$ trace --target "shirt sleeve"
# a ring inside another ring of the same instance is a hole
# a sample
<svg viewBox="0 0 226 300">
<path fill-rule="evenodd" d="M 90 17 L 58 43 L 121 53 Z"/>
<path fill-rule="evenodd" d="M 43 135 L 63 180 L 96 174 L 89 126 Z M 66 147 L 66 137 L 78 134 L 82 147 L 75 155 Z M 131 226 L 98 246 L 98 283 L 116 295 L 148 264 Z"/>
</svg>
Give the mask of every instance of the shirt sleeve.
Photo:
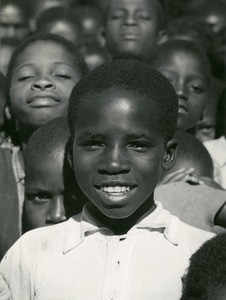
<svg viewBox="0 0 226 300">
<path fill-rule="evenodd" d="M 0 265 L 0 300 L 2 299 L 6 300 L 7 299 L 11 299 L 20 300 L 18 299 L 28 300 L 33 299 L 31 292 L 31 284 L 30 280 L 29 271 L 26 265 L 26 253 L 23 253 L 22 249 L 23 249 L 21 241 L 20 242 L 20 238 L 9 250 L 3 258 Z M 10 298 L 10 293 L 11 295 L 12 298 Z"/>
</svg>

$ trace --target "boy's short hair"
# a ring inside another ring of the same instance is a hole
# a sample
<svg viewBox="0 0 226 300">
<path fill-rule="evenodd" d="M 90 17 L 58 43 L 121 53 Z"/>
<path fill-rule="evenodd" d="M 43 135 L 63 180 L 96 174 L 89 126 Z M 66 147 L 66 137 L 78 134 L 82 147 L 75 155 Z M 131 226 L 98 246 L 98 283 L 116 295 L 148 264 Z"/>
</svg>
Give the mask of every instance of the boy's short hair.
<svg viewBox="0 0 226 300">
<path fill-rule="evenodd" d="M 123 90 L 132 92 L 139 96 L 144 97 L 155 103 L 155 110 L 153 111 L 153 115 L 155 123 L 162 133 L 165 140 L 171 139 L 176 128 L 178 107 L 176 94 L 170 82 L 161 74 L 150 66 L 135 60 L 115 60 L 115 61 L 101 65 L 91 72 L 80 81 L 72 91 L 69 102 L 69 111 L 68 116 L 70 129 L 73 137 L 75 129 L 77 116 L 82 102 L 89 98 L 102 93 L 107 90 L 112 89 Z"/>
<path fill-rule="evenodd" d="M 209 299 L 208 296 L 209 292 L 214 291 L 214 289 L 222 287 L 226 285 L 226 232 L 210 240 L 203 244 L 201 248 L 194 254 L 192 256 L 190 260 L 190 265 L 187 273 L 183 279 L 183 292 L 181 300 Z"/>
<path fill-rule="evenodd" d="M 82 75 L 85 75 L 88 71 L 88 69 L 86 65 L 82 55 L 79 50 L 75 47 L 73 43 L 67 40 L 62 37 L 55 34 L 47 33 L 38 33 L 24 40 L 15 50 L 10 60 L 6 77 L 6 94 L 7 102 L 10 103 L 10 87 L 12 79 L 14 69 L 18 59 L 19 55 L 23 52 L 26 47 L 36 42 L 41 41 L 48 41 L 57 43 L 65 47 L 66 50 L 74 56 L 74 63 L 79 66 Z"/>
<path fill-rule="evenodd" d="M 37 129 L 32 135 L 28 141 L 26 148 L 25 155 L 25 174 L 26 170 L 33 161 L 46 160 L 48 156 L 54 158 L 57 153 L 61 153 L 66 150 L 67 141 L 68 141 L 70 134 L 67 118 L 61 117 L 52 120 L 48 122 L 44 125 Z"/>
</svg>

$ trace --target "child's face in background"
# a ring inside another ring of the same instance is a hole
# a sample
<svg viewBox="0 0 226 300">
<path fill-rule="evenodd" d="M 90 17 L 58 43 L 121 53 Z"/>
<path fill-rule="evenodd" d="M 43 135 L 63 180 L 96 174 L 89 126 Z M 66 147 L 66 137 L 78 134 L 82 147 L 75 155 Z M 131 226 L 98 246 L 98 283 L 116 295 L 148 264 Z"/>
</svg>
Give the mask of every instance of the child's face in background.
<svg viewBox="0 0 226 300">
<path fill-rule="evenodd" d="M 73 146 L 73 165 L 76 178 L 81 189 L 101 214 L 109 218 L 118 219 L 123 219 L 132 216 L 136 216 L 137 210 L 145 203 L 149 203 L 150 209 L 153 205 L 153 191 L 158 181 L 159 173 L 163 166 L 164 157 L 171 146 L 165 146 L 165 141 L 150 116 L 154 114 L 155 106 L 152 101 L 148 100 L 141 96 L 128 91 L 112 89 L 86 100 L 86 103 L 81 107 L 76 124 Z"/>
<path fill-rule="evenodd" d="M 145 57 L 151 54 L 157 43 L 158 32 L 160 28 L 160 13 L 161 7 L 158 7 L 159 3 L 155 0 L 147 1 L 149 0 L 113 0 L 111 4 L 106 26 L 106 38 L 109 51 L 114 57 L 125 56 L 127 55 L 132 56 Z"/>
<path fill-rule="evenodd" d="M 185 130 L 195 126 L 197 122 L 201 119 L 204 109 L 207 104 L 209 95 L 209 86 L 208 79 L 206 74 L 207 70 L 206 66 L 201 63 L 196 55 L 190 52 L 185 51 L 176 49 L 170 49 L 167 53 L 167 55 L 164 51 L 165 56 L 160 54 L 156 62 L 156 67 L 161 73 L 167 77 L 174 87 L 177 94 L 178 100 L 178 117 L 177 128 L 181 130 Z"/>
<path fill-rule="evenodd" d="M 28 229 L 32 229 L 44 226 L 51 225 L 62 222 L 66 220 L 65 214 L 64 203 L 64 196 L 63 173 L 63 159 L 64 161 L 63 153 L 57 153 L 51 157 L 41 160 L 29 164 L 30 168 L 27 168 L 25 182 L 25 194 L 26 198 L 25 205 L 26 224 Z"/>
<path fill-rule="evenodd" d="M 48 121 L 54 118 L 67 115 L 68 101 L 71 91 L 74 86 L 81 78 L 81 72 L 78 66 L 75 65 L 74 59 L 72 54 L 66 50 L 64 46 L 52 41 L 37 41 L 26 48 L 19 56 L 14 70 L 10 88 L 11 111 L 18 122 L 19 123 L 30 126 L 37 127 L 44 124 Z"/>
<path fill-rule="evenodd" d="M 8 68 L 9 62 L 13 52 L 15 49 L 16 48 L 10 45 L 1 45 L 0 63 L 0 72 L 1 72 L 5 75 L 6 75 Z"/>
<path fill-rule="evenodd" d="M 5 12 L 0 16 L 0 26 L 1 38 L 8 37 L 14 37 L 22 40 L 24 38 L 29 35 L 29 28 L 26 20 L 23 13 L 22 8 L 21 8 L 15 4 L 11 3 L 7 4 L 8 5 L 1 7 L 1 11 Z"/>
</svg>

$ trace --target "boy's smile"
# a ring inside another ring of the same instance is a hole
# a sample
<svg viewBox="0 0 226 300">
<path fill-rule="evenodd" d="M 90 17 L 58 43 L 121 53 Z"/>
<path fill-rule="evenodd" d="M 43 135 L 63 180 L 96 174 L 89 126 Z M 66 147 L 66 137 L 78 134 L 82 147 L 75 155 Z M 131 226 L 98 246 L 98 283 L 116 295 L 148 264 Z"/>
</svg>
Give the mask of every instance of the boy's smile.
<svg viewBox="0 0 226 300">
<path fill-rule="evenodd" d="M 153 113 L 154 103 L 137 94 L 123 90 L 116 90 L 111 89 L 85 101 L 80 109 L 76 124 L 73 148 L 73 164 L 76 177 L 80 187 L 87 197 L 94 205 L 100 213 L 109 218 L 116 219 L 129 218 L 132 214 L 136 215 L 137 211 L 144 204 L 146 207 L 142 214 L 147 211 L 147 204 L 150 210 L 153 206 L 153 192 L 158 180 L 159 174 L 163 164 L 163 158 L 167 151 L 165 148 L 165 142 L 160 131 L 156 128 Z"/>
</svg>

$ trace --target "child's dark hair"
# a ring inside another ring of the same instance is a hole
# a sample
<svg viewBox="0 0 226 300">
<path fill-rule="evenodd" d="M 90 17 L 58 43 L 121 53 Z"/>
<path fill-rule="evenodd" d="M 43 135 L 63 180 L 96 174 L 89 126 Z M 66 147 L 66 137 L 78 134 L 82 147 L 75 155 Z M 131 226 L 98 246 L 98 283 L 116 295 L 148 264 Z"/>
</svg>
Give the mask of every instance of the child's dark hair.
<svg viewBox="0 0 226 300">
<path fill-rule="evenodd" d="M 80 27 L 79 23 L 75 17 L 74 13 L 72 9 L 66 7 L 56 6 L 57 7 L 52 7 L 44 11 L 37 19 L 36 23 L 37 27 L 37 31 L 42 31 L 43 25 L 44 27 L 47 23 L 51 23 L 60 20 L 65 20 L 69 22 L 75 26 L 76 28 L 80 29 Z"/>
<path fill-rule="evenodd" d="M 211 78 L 211 67 L 210 62 L 207 56 L 205 51 L 198 45 L 191 41 L 183 40 L 170 40 L 158 46 L 156 50 L 156 56 L 153 63 L 158 62 L 158 58 L 167 54 L 170 50 L 174 50 L 185 51 L 189 53 L 194 53 L 198 58 L 201 63 L 205 66 L 206 72 L 206 76 L 209 82 L 210 82 Z"/>
<path fill-rule="evenodd" d="M 102 93 L 109 89 L 114 90 L 122 90 L 134 93 L 138 97 L 143 97 L 155 104 L 155 109 L 153 112 L 153 117 L 156 125 L 160 130 L 165 140 L 172 138 L 176 127 L 177 119 L 177 96 L 172 86 L 164 76 L 150 66 L 134 60 L 115 60 L 115 61 L 101 65 L 91 72 L 80 81 L 72 91 L 69 102 L 69 124 L 72 136 L 73 138 L 77 116 L 82 102 L 94 96 Z"/>
<path fill-rule="evenodd" d="M 82 56 L 79 50 L 75 47 L 73 43 L 67 40 L 60 36 L 54 34 L 48 33 L 41 33 L 33 35 L 22 42 L 15 50 L 12 56 L 9 64 L 8 71 L 6 77 L 6 94 L 7 102 L 10 103 L 10 87 L 12 79 L 14 69 L 16 65 L 19 55 L 23 52 L 26 47 L 36 42 L 41 41 L 51 41 L 61 45 L 64 46 L 67 51 L 71 53 L 74 57 L 74 63 L 79 66 L 82 75 L 85 75 L 88 71 L 88 69 Z"/>
<path fill-rule="evenodd" d="M 190 258 L 190 265 L 187 274 L 183 278 L 183 292 L 181 300 L 196 300 L 194 299 L 204 300 L 208 299 L 209 292 L 213 292 L 216 288 L 220 288 L 226 285 L 226 232 L 204 243 L 200 249 Z"/>
<path fill-rule="evenodd" d="M 177 160 L 181 159 L 185 159 L 192 162 L 198 165 L 202 164 L 205 168 L 205 174 L 202 174 L 202 176 L 206 176 L 212 178 L 213 178 L 213 163 L 211 157 L 209 153 L 201 141 L 200 141 L 192 135 L 181 131 L 176 131 L 175 136 L 175 137 L 178 141 Z"/>
</svg>

